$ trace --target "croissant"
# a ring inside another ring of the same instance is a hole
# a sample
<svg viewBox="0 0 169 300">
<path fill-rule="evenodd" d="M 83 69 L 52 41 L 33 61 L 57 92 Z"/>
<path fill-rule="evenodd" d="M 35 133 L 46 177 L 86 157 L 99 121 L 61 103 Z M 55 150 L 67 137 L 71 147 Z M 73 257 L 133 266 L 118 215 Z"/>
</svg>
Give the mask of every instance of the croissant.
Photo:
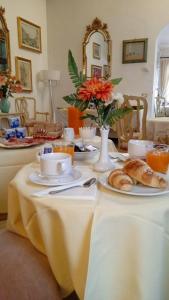
<svg viewBox="0 0 169 300">
<path fill-rule="evenodd" d="M 109 174 L 108 179 L 108 183 L 112 186 L 118 189 L 126 191 L 130 191 L 132 188 L 133 182 L 131 178 L 126 174 L 124 172 L 122 169 L 115 169 Z"/>
<path fill-rule="evenodd" d="M 149 167 L 147 163 L 142 160 L 138 159 L 133 159 L 126 161 L 124 166 L 123 169 L 126 174 L 137 181 L 143 184 L 144 185 L 157 188 L 165 188 L 167 185 L 167 181 L 163 178 L 159 176 Z"/>
</svg>

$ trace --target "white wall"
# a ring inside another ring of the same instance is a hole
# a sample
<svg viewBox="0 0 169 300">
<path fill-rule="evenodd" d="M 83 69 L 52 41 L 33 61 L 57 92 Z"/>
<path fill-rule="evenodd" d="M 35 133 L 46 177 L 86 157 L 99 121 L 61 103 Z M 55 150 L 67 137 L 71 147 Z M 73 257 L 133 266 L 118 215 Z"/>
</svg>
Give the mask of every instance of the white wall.
<svg viewBox="0 0 169 300">
<path fill-rule="evenodd" d="M 84 35 L 86 29 L 86 25 L 90 24 L 96 16 L 104 22 L 108 24 L 108 29 L 112 39 L 112 77 L 123 77 L 123 81 L 119 84 L 118 90 L 124 93 L 136 94 L 147 93 L 150 101 L 152 99 L 153 87 L 154 65 L 155 45 L 156 39 L 161 29 L 169 23 L 169 0 L 159 0 L 118 0 L 84 0 L 49 0 L 47 4 L 48 43 L 48 55 L 49 67 L 61 70 L 61 80 L 58 86 L 57 95 L 59 104 L 63 106 L 67 105 L 62 100 L 63 96 L 70 93 L 73 89 L 71 82 L 68 75 L 67 66 L 67 57 L 68 49 L 71 49 L 80 69 L 82 69 L 82 43 Z M 128 39 L 133 39 L 136 38 L 148 38 L 148 59 L 147 63 L 126 64 L 122 64 L 122 41 Z"/>
<path fill-rule="evenodd" d="M 10 34 L 11 61 L 12 65 L 12 74 L 15 74 L 15 56 L 19 56 L 25 58 L 30 59 L 32 63 L 32 72 L 33 92 L 25 94 L 29 96 L 34 96 L 37 100 L 37 110 L 41 111 L 42 110 L 48 110 L 48 102 L 44 96 L 41 89 L 38 88 L 37 75 L 38 71 L 44 69 L 48 68 L 47 53 L 47 36 L 46 13 L 46 0 L 28 0 L 30 1 L 24 0 L 1 0 L 0 5 L 5 8 L 5 17 Z M 42 45 L 42 53 L 37 53 L 22 49 L 19 48 L 18 43 L 17 20 L 18 15 L 19 16 L 36 24 L 41 27 Z M 11 98 L 11 103 L 15 103 L 14 102 Z M 14 109 L 12 105 L 12 110 Z"/>
</svg>

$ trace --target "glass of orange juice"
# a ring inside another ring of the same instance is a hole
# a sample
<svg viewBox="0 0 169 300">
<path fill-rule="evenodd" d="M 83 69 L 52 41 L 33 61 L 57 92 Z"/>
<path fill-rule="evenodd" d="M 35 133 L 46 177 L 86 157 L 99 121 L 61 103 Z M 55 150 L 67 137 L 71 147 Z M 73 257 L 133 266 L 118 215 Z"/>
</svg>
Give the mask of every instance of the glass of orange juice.
<svg viewBox="0 0 169 300">
<path fill-rule="evenodd" d="M 155 148 L 148 152 L 147 151 L 146 160 L 147 164 L 155 171 L 163 173 L 166 173 L 168 169 L 169 165 L 169 146 L 165 145 L 156 145 Z"/>
<path fill-rule="evenodd" d="M 59 141 L 61 142 L 56 142 L 52 144 L 53 148 L 53 152 L 59 152 L 70 154 L 73 158 L 74 152 L 74 145 L 73 143 L 69 143 L 64 141 Z"/>
</svg>

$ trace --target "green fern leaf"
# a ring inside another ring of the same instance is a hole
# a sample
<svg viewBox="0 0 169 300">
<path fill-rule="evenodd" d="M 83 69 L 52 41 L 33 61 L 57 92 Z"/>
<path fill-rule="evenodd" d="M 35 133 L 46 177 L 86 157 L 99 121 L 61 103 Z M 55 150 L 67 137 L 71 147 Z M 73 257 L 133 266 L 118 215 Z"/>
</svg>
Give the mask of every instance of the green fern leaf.
<svg viewBox="0 0 169 300">
<path fill-rule="evenodd" d="M 106 121 L 107 124 L 112 125 L 120 119 L 124 117 L 124 116 L 132 111 L 132 108 L 127 107 L 125 108 L 114 109 L 109 115 Z"/>
<path fill-rule="evenodd" d="M 81 86 L 85 79 L 85 78 L 81 72 L 79 75 L 78 70 L 78 68 L 75 61 L 71 51 L 69 49 L 68 56 L 68 68 L 70 77 L 75 87 L 78 88 Z"/>
<path fill-rule="evenodd" d="M 122 80 L 122 78 L 117 78 L 115 79 L 111 79 L 110 82 L 114 85 L 118 85 Z"/>
</svg>

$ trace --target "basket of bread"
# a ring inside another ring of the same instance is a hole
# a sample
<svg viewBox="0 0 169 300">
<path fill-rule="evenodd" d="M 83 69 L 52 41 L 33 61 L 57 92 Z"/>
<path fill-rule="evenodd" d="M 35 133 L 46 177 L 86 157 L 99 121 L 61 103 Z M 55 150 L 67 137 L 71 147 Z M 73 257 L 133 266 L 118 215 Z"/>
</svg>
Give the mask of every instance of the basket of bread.
<svg viewBox="0 0 169 300">
<path fill-rule="evenodd" d="M 144 161 L 140 159 L 128 159 L 124 164 L 123 168 L 113 169 L 115 170 L 111 171 L 108 177 L 108 185 L 118 190 L 122 191 L 131 192 L 135 185 L 140 184 L 146 187 L 154 188 L 159 189 L 166 189 L 168 186 L 168 182 L 166 178 L 162 174 L 160 175 L 152 170 L 150 166 Z"/>
</svg>

